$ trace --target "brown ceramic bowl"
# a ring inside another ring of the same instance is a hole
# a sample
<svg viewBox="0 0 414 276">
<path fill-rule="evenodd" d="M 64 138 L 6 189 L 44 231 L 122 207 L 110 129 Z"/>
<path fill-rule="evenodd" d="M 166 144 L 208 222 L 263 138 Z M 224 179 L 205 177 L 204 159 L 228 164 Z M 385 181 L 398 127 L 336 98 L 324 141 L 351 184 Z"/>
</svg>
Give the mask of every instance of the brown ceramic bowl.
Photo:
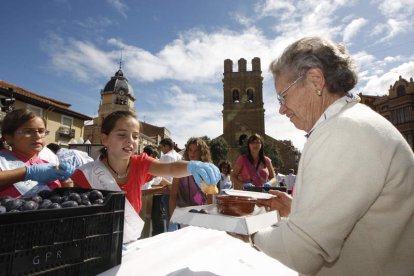
<svg viewBox="0 0 414 276">
<path fill-rule="evenodd" d="M 217 195 L 216 199 L 217 203 L 218 212 L 225 215 L 237 216 L 241 216 L 248 215 L 252 213 L 255 207 L 256 199 L 249 197 L 240 196 L 226 195 Z"/>
</svg>

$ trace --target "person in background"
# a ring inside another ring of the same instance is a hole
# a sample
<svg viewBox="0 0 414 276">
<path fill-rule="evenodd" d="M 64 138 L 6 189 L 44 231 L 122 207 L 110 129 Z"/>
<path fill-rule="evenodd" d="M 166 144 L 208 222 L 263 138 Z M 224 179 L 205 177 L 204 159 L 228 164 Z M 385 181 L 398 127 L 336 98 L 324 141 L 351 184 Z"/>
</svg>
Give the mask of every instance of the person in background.
<svg viewBox="0 0 414 276">
<path fill-rule="evenodd" d="M 129 111 L 115 111 L 106 116 L 102 122 L 101 131 L 101 142 L 104 146 L 99 159 L 81 166 L 73 173 L 72 178 L 76 185 L 85 188 L 90 188 L 114 191 L 124 191 L 126 194 L 125 209 L 124 232 L 124 243 L 126 243 L 137 240 L 141 235 L 143 223 L 139 216 L 142 204 L 141 195 L 141 186 L 144 185 L 148 173 L 157 176 L 171 175 L 175 177 L 181 177 L 193 174 L 198 185 L 202 180 L 209 181 L 218 181 L 220 177 L 219 169 L 211 163 L 206 163 L 195 161 L 179 161 L 167 163 L 160 162 L 144 153 L 140 155 L 135 154 L 138 148 L 140 124 L 135 114 Z"/>
<path fill-rule="evenodd" d="M 33 112 L 27 109 L 16 109 L 7 114 L 4 119 L 1 127 L 2 135 L 0 146 L 0 196 L 8 195 L 15 197 L 23 196 L 28 197 L 32 196 L 43 190 L 49 190 L 61 187 L 70 187 L 74 185 L 69 178 L 73 171 L 72 167 L 64 163 L 59 164 L 59 169 L 55 167 L 56 165 L 43 160 L 38 157 L 39 152 L 43 149 L 46 137 L 49 133 L 45 126 L 44 120 Z"/>
<path fill-rule="evenodd" d="M 89 162 L 92 162 L 93 160 L 86 152 L 74 149 L 69 149 L 63 148 L 59 145 L 55 143 L 50 143 L 46 146 L 54 153 L 55 153 L 58 158 L 59 162 L 63 162 L 71 165 L 76 168 L 80 167 L 80 166 Z"/>
<path fill-rule="evenodd" d="M 276 186 L 277 187 L 285 187 L 285 177 L 279 173 L 278 168 L 275 168 L 275 176 L 277 181 Z"/>
<path fill-rule="evenodd" d="M 280 102 L 280 113 L 286 115 L 297 128 L 306 132 L 308 139 L 302 151 L 297 173 L 293 198 L 285 193 L 273 191 L 275 197 L 269 200 L 260 200 L 259 203 L 273 210 L 279 210 L 281 215 L 287 217 L 276 226 L 260 230 L 251 237 L 255 247 L 302 274 L 311 275 L 414 275 L 414 154 L 408 143 L 401 134 L 388 120 L 365 105 L 359 103 L 359 97 L 349 92 L 358 82 L 352 59 L 344 46 L 320 37 L 307 37 L 298 40 L 286 48 L 282 55 L 271 63 L 270 68 L 274 77 L 277 96 Z"/>
<path fill-rule="evenodd" d="M 221 173 L 221 178 L 218 184 L 219 191 L 221 191 L 225 189 L 232 189 L 233 186 L 231 181 L 230 174 L 232 170 L 232 168 L 230 162 L 227 160 L 223 160 L 225 161 L 220 162 L 219 166 L 218 166 Z"/>
<path fill-rule="evenodd" d="M 56 164 L 54 165 L 59 165 L 59 160 L 56 154 L 52 151 L 46 146 L 44 146 L 42 150 L 39 152 L 38 156 L 39 158 L 44 160 L 48 162 L 49 163 Z"/>
<path fill-rule="evenodd" d="M 285 184 L 287 188 L 287 192 L 290 194 L 292 194 L 292 190 L 293 190 L 296 179 L 296 175 L 293 173 L 295 172 L 294 169 L 290 169 L 289 172 L 289 173 L 285 178 Z"/>
<path fill-rule="evenodd" d="M 162 215 L 164 215 L 166 223 L 166 227 L 165 231 L 173 231 L 177 229 L 178 225 L 176 224 L 170 223 L 170 212 L 169 208 L 170 194 L 171 185 L 164 187 L 163 193 L 161 199 L 161 207 L 162 213 L 158 214 L 154 219 L 159 220 L 163 223 Z M 180 160 L 182 160 L 182 156 L 175 151 L 174 146 L 174 141 L 170 138 L 165 138 L 160 141 L 160 148 L 163 154 L 160 158 L 160 162 L 174 162 Z M 172 183 L 173 179 L 171 175 L 164 178 L 169 182 Z"/>
<path fill-rule="evenodd" d="M 164 232 L 164 222 L 161 216 L 162 212 L 162 204 L 161 200 L 162 198 L 162 194 L 153 193 L 152 198 L 151 221 L 152 227 L 152 231 L 151 235 L 154 236 Z M 167 186 L 172 184 L 168 181 L 163 177 L 159 176 L 154 176 L 148 173 L 147 177 L 146 182 L 141 189 L 148 189 L 154 186 L 158 185 Z M 157 160 L 159 154 L 155 146 L 151 145 L 144 146 L 143 152 Z"/>
<path fill-rule="evenodd" d="M 264 143 L 263 138 L 258 134 L 253 134 L 248 138 L 247 145 L 247 153 L 243 154 L 238 157 L 231 173 L 231 181 L 236 189 L 247 189 L 250 187 L 270 187 L 275 185 L 276 181 L 274 173 L 274 169 L 271 160 L 264 153 L 263 145 Z"/>
<path fill-rule="evenodd" d="M 195 206 L 203 205 L 207 203 L 207 195 L 203 193 L 200 187 L 196 183 L 194 177 L 190 175 L 185 177 L 178 178 L 174 178 L 172 185 L 169 204 L 170 215 L 171 217 L 176 207 L 180 207 Z M 206 142 L 202 139 L 193 137 L 188 140 L 185 146 L 185 149 L 183 159 L 189 161 L 193 161 L 195 160 L 205 162 L 212 162 L 210 150 Z M 210 194 L 208 202 L 212 204 L 212 198 Z"/>
</svg>

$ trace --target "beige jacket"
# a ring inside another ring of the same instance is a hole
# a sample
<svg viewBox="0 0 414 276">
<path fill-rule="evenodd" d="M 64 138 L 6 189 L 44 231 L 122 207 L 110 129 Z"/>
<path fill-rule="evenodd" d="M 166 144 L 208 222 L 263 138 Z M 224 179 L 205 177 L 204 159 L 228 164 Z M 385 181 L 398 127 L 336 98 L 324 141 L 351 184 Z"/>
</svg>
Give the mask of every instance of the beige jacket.
<svg viewBox="0 0 414 276">
<path fill-rule="evenodd" d="M 383 117 L 362 104 L 348 103 L 339 112 L 320 124 L 313 131 L 304 147 L 298 170 L 290 217 L 279 226 L 260 231 L 255 236 L 255 243 L 258 248 L 300 273 L 312 275 L 328 275 L 399 276 L 414 275 L 414 157 L 413 152 L 401 134 Z"/>
</svg>

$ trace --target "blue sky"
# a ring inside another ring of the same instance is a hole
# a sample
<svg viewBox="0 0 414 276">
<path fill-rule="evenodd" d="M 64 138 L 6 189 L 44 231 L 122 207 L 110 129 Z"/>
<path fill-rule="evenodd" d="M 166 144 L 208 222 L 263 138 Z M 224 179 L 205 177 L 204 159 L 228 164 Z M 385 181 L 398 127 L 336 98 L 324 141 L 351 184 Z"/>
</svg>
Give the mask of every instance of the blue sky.
<svg viewBox="0 0 414 276">
<path fill-rule="evenodd" d="M 414 0 L 373 0 L 369 1 L 339 0 L 284 1 L 280 0 L 210 0 L 206 1 L 186 0 L 37 0 L 2 1 L 0 21 L 1 52 L 0 79 L 45 96 L 72 104 L 71 109 L 92 116 L 97 114 L 101 90 L 118 69 L 121 52 L 123 56 L 123 70 L 134 89 L 136 100 L 135 106 L 139 118 L 151 124 L 168 127 L 174 140 L 182 147 L 189 137 L 206 135 L 213 139 L 222 133 L 222 113 L 223 93 L 222 88 L 223 60 L 229 58 L 236 64 L 238 59 L 245 58 L 249 63 L 253 57 L 260 57 L 263 71 L 266 133 L 278 139 L 292 140 L 295 146 L 301 150 L 305 141 L 304 132 L 295 129 L 286 117 L 279 114 L 271 75 L 268 71 L 268 65 L 289 44 L 303 36 L 322 35 L 346 45 L 356 61 L 359 72 L 359 84 L 352 92 L 370 95 L 385 95 L 400 75 L 407 80 L 414 77 Z"/>
</svg>

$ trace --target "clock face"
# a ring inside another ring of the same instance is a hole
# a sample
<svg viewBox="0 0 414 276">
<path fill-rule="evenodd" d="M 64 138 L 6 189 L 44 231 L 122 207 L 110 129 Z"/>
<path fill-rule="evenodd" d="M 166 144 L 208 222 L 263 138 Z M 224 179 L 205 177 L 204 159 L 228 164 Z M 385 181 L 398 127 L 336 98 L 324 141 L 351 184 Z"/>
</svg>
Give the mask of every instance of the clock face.
<svg viewBox="0 0 414 276">
<path fill-rule="evenodd" d="M 120 94 L 121 96 L 125 94 L 125 91 L 124 90 L 120 90 L 119 92 L 119 96 Z"/>
</svg>

